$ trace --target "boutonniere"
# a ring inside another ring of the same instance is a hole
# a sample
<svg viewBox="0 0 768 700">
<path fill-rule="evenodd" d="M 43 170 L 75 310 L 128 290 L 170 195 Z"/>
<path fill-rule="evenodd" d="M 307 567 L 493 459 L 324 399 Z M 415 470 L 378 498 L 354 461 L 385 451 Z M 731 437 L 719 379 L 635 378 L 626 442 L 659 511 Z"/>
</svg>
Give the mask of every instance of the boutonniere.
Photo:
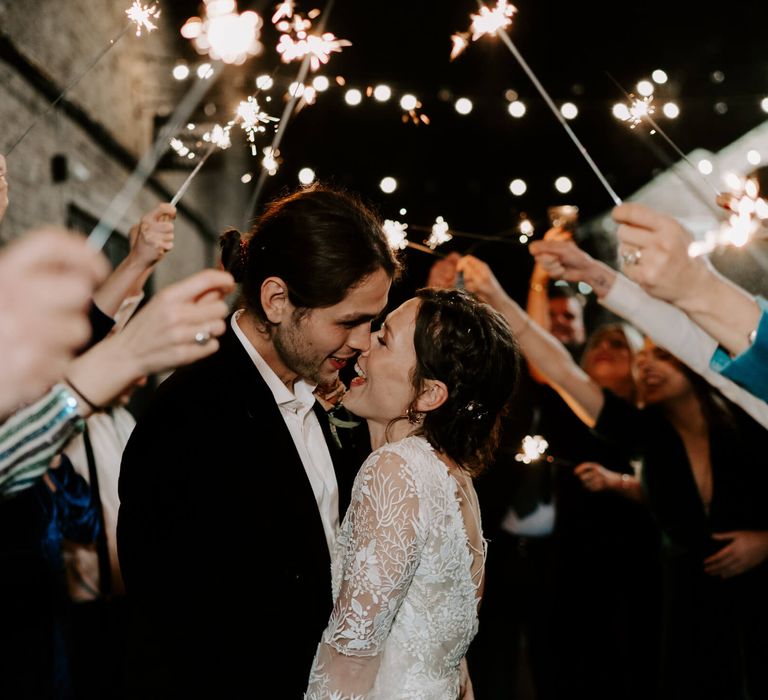
<svg viewBox="0 0 768 700">
<path fill-rule="evenodd" d="M 318 386 L 314 393 L 316 398 L 326 411 L 328 418 L 330 431 L 338 448 L 342 449 L 342 443 L 338 433 L 339 428 L 346 429 L 350 429 L 360 425 L 360 421 L 353 419 L 342 403 L 343 398 L 346 392 L 346 387 L 339 379 L 333 386 Z"/>
</svg>

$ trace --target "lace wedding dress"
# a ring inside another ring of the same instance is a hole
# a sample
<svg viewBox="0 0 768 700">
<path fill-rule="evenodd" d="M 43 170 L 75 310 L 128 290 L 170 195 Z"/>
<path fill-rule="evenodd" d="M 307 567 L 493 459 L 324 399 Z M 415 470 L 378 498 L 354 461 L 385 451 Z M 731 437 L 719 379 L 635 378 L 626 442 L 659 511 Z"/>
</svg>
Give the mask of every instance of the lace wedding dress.
<svg viewBox="0 0 768 700">
<path fill-rule="evenodd" d="M 409 437 L 378 449 L 366 460 L 355 481 L 350 508 L 342 525 L 334 552 L 332 570 L 335 607 L 318 648 L 310 676 L 306 700 L 451 700 L 459 696 L 460 663 L 477 629 L 478 588 L 482 578 L 484 552 L 477 500 L 471 485 L 465 490 L 422 437 Z M 467 525 L 462 515 L 462 498 Z"/>
</svg>

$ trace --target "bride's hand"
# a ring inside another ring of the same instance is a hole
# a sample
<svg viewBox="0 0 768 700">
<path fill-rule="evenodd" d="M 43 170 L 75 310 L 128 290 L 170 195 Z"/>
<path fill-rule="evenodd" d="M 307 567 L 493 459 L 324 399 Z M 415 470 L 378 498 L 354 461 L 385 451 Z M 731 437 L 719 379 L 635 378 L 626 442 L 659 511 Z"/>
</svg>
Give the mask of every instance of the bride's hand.
<svg viewBox="0 0 768 700">
<path fill-rule="evenodd" d="M 463 658 L 460 664 L 460 694 L 458 700 L 475 700 L 471 679 L 469 675 L 466 658 Z"/>
</svg>

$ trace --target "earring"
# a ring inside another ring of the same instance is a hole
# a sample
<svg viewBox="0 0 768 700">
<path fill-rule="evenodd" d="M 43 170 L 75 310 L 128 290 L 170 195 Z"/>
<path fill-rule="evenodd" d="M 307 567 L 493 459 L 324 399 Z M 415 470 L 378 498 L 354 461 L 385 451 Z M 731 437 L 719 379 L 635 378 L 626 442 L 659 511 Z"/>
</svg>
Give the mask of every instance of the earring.
<svg viewBox="0 0 768 700">
<path fill-rule="evenodd" d="M 413 425 L 417 425 L 421 423 L 425 414 L 422 412 L 415 411 L 411 405 L 406 411 L 405 415 L 409 423 Z"/>
</svg>

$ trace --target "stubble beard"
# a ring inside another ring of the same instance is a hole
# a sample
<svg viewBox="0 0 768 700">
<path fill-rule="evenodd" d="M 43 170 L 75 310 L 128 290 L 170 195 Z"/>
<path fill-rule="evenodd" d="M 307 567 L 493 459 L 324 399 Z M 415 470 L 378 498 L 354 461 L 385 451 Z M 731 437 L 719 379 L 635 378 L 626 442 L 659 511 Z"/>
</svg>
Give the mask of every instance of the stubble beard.
<svg viewBox="0 0 768 700">
<path fill-rule="evenodd" d="M 274 348 L 284 365 L 301 379 L 313 384 L 321 385 L 335 382 L 338 373 L 334 373 L 334 377 L 329 377 L 322 374 L 322 365 L 327 357 L 318 358 L 310 354 L 312 346 L 308 344 L 307 340 L 299 328 L 301 321 L 294 321 L 289 327 L 281 326 L 273 330 L 272 339 Z"/>
</svg>

